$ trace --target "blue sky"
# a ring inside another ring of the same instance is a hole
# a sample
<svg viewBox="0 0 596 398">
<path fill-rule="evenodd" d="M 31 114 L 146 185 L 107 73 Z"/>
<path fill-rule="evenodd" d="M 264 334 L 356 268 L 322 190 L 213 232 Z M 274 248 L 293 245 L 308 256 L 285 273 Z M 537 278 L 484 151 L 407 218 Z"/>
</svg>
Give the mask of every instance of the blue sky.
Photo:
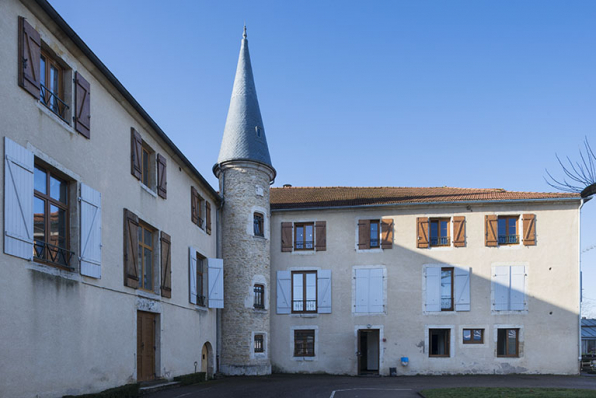
<svg viewBox="0 0 596 398">
<path fill-rule="evenodd" d="M 544 181 L 545 169 L 562 176 L 554 154 L 576 157 L 585 136 L 596 150 L 596 2 L 590 1 L 313 1 L 247 1 L 67 0 L 49 0 L 54 7 L 124 85 L 215 188 L 218 184 L 210 170 L 217 158 L 230 99 L 243 25 L 246 21 L 253 68 L 272 161 L 279 174 L 275 186 L 289 183 L 295 186 L 443 186 L 497 188 L 524 191 L 553 191 Z M 590 315 L 596 318 L 596 248 L 583 253 L 584 296 L 594 309 Z M 596 246 L 596 199 L 582 210 L 582 251 Z"/>
</svg>

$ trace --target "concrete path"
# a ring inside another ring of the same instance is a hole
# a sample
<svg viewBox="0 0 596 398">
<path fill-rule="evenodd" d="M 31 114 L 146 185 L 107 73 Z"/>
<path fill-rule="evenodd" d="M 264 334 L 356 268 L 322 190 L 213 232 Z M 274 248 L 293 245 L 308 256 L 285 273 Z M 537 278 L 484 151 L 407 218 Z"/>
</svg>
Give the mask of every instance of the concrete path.
<svg viewBox="0 0 596 398">
<path fill-rule="evenodd" d="M 418 397 L 418 392 L 424 389 L 458 387 L 528 387 L 577 388 L 593 390 L 596 398 L 596 377 L 574 376 L 513 375 L 501 376 L 422 376 L 400 377 L 360 377 L 313 375 L 276 375 L 260 377 L 228 377 L 199 384 L 147 395 L 148 398 L 275 398 L 283 397 L 292 398 L 369 398 Z"/>
</svg>

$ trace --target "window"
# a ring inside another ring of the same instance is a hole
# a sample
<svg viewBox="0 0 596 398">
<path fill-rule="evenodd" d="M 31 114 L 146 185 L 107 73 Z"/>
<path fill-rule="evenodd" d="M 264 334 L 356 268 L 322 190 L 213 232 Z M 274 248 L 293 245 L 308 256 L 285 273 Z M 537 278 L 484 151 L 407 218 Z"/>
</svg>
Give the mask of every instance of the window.
<svg viewBox="0 0 596 398">
<path fill-rule="evenodd" d="M 191 218 L 192 222 L 201 228 L 204 228 L 203 210 L 204 208 L 204 199 L 200 196 L 198 192 L 195 188 L 191 186 Z"/>
<path fill-rule="evenodd" d="M 498 245 L 504 245 L 519 244 L 518 224 L 519 216 L 498 216 Z"/>
<path fill-rule="evenodd" d="M 314 250 L 314 223 L 295 223 L 295 233 L 294 231 L 295 242 L 294 246 L 295 250 Z"/>
<path fill-rule="evenodd" d="M 142 223 L 139 223 L 138 232 L 138 243 L 139 247 L 138 250 L 139 256 L 138 254 L 139 282 L 139 288 L 150 291 L 153 291 L 153 247 L 154 231 L 146 225 Z"/>
<path fill-rule="evenodd" d="M 292 273 L 292 312 L 297 313 L 317 313 L 317 271 L 296 271 Z"/>
<path fill-rule="evenodd" d="M 294 330 L 294 357 L 315 357 L 315 330 Z"/>
<path fill-rule="evenodd" d="M 425 308 L 427 312 L 452 311 L 470 311 L 470 268 L 466 267 L 452 267 L 426 266 L 425 270 L 426 284 L 426 297 Z"/>
<path fill-rule="evenodd" d="M 380 268 L 357 268 L 354 270 L 355 286 L 355 296 L 354 313 L 384 313 L 384 269 Z"/>
<path fill-rule="evenodd" d="M 439 219 L 430 219 L 430 246 L 450 246 L 450 218 L 441 218 Z"/>
<path fill-rule="evenodd" d="M 142 150 L 141 148 L 142 153 L 141 172 L 141 181 L 146 187 L 151 187 L 151 178 L 150 180 L 151 175 L 152 167 L 151 167 L 153 151 L 146 145 L 142 145 Z"/>
<path fill-rule="evenodd" d="M 46 51 L 42 50 L 40 60 L 40 101 L 53 112 L 66 122 L 66 111 L 68 107 L 64 101 L 64 74 L 63 69 L 56 59 Z"/>
<path fill-rule="evenodd" d="M 363 250 L 379 248 L 384 249 L 391 249 L 393 244 L 393 219 L 384 219 L 380 220 L 376 219 L 377 220 L 358 220 L 358 244 L 357 246 L 359 250 Z"/>
<path fill-rule="evenodd" d="M 255 212 L 253 217 L 253 221 L 254 233 L 255 236 L 264 237 L 264 218 L 263 214 Z"/>
<path fill-rule="evenodd" d="M 265 308 L 264 303 L 265 303 L 264 296 L 264 285 L 260 284 L 255 284 L 254 287 L 254 308 L 260 309 L 264 309 Z"/>
<path fill-rule="evenodd" d="M 200 306 L 206 306 L 205 294 L 204 293 L 206 289 L 204 288 L 205 282 L 205 274 L 204 269 L 205 257 L 201 256 L 197 251 L 196 256 L 197 261 L 196 266 L 196 291 L 197 297 L 196 304 Z"/>
<path fill-rule="evenodd" d="M 450 357 L 450 329 L 429 329 L 429 357 Z"/>
<path fill-rule="evenodd" d="M 69 219 L 68 182 L 60 178 L 50 171 L 35 164 L 34 175 L 34 255 L 36 260 L 71 269 L 70 263 L 73 253 L 69 249 Z"/>
<path fill-rule="evenodd" d="M 492 305 L 494 311 L 521 311 L 526 309 L 525 290 L 525 266 L 493 266 L 492 292 L 493 300 Z"/>
<path fill-rule="evenodd" d="M 131 174 L 141 182 L 145 186 L 153 191 L 157 191 L 157 195 L 164 199 L 167 199 L 167 160 L 162 154 L 156 154 L 154 150 L 143 140 L 139 132 L 131 127 Z"/>
<path fill-rule="evenodd" d="M 483 344 L 484 342 L 484 329 L 463 329 L 463 344 Z"/>
<path fill-rule="evenodd" d="M 377 248 L 380 246 L 379 239 L 379 220 L 371 220 L 370 223 L 370 248 Z"/>
<path fill-rule="evenodd" d="M 519 329 L 498 329 L 497 336 L 497 357 L 519 357 Z"/>
<path fill-rule="evenodd" d="M 263 353 L 264 351 L 264 338 L 263 334 L 255 334 L 254 337 L 254 352 L 257 353 Z"/>
</svg>

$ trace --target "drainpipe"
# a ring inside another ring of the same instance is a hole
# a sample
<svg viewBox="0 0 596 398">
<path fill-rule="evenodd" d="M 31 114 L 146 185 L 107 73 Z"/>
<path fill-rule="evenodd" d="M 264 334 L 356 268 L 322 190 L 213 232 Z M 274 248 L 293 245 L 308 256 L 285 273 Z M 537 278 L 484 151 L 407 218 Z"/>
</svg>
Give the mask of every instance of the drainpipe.
<svg viewBox="0 0 596 398">
<path fill-rule="evenodd" d="M 578 211 L 579 215 L 578 220 L 578 236 L 579 240 L 578 245 L 578 250 L 579 284 L 580 288 L 579 295 L 579 315 L 578 320 L 579 328 L 578 351 L 578 355 L 579 369 L 581 374 L 581 367 L 582 355 L 581 351 L 582 347 L 581 334 L 582 302 L 582 285 L 581 260 L 581 210 L 584 204 L 588 199 L 581 198 L 580 205 Z"/>
<path fill-rule="evenodd" d="M 222 239 L 223 235 L 222 226 L 222 214 L 225 201 L 224 197 L 225 175 L 222 170 L 221 178 L 220 191 L 221 201 L 216 213 L 216 226 L 217 230 L 216 237 L 216 258 L 223 258 L 222 251 Z M 221 354 L 222 337 L 221 334 L 222 309 L 216 309 L 216 343 L 217 347 L 216 352 L 216 357 L 215 372 L 219 374 L 219 366 Z"/>
</svg>

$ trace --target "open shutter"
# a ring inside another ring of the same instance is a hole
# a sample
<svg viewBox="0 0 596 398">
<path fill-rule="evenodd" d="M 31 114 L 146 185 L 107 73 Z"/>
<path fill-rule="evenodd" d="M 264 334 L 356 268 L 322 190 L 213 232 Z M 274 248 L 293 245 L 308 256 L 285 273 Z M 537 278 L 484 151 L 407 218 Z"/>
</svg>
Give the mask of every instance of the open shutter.
<svg viewBox="0 0 596 398">
<path fill-rule="evenodd" d="M 358 220 L 358 249 L 363 250 L 370 249 L 370 220 Z"/>
<path fill-rule="evenodd" d="M 455 311 L 470 311 L 470 268 L 463 268 L 455 267 L 454 287 Z"/>
<path fill-rule="evenodd" d="M 453 216 L 453 225 L 454 231 L 453 235 L 454 237 L 453 241 L 454 247 L 465 247 L 465 216 Z"/>
<path fill-rule="evenodd" d="M 332 295 L 331 274 L 331 270 L 320 270 L 317 274 L 317 300 L 318 313 L 331 313 L 332 305 Z"/>
<path fill-rule="evenodd" d="M 429 219 L 426 217 L 417 217 L 417 248 L 429 248 L 428 230 L 429 232 Z"/>
<path fill-rule="evenodd" d="M 504 311 L 509 310 L 509 302 L 510 280 L 510 266 L 495 266 L 494 269 L 492 284 L 493 296 L 493 310 L 498 311 Z"/>
<path fill-rule="evenodd" d="M 498 217 L 495 215 L 486 215 L 485 220 L 485 245 L 488 247 L 496 247 L 498 244 L 497 235 L 498 229 Z"/>
<path fill-rule="evenodd" d="M 211 206 L 210 202 L 206 201 L 205 200 L 206 214 L 206 233 L 210 235 L 211 233 L 211 226 L 212 228 L 211 219 Z"/>
<path fill-rule="evenodd" d="M 33 254 L 33 239 L 34 211 L 33 207 L 34 189 L 34 157 L 32 153 L 5 136 L 4 145 L 5 152 L 4 175 L 4 253 L 22 258 L 31 261 Z"/>
<path fill-rule="evenodd" d="M 90 138 L 90 86 L 89 82 L 80 75 L 77 71 L 75 74 L 75 130 L 88 139 Z"/>
<path fill-rule="evenodd" d="M 536 245 L 536 231 L 535 214 L 523 214 L 523 244 L 527 246 Z"/>
<path fill-rule="evenodd" d="M 199 221 L 199 207 L 198 205 L 199 197 L 198 193 L 195 188 L 191 186 L 191 219 L 193 223 L 198 225 Z"/>
<path fill-rule="evenodd" d="M 41 42 L 40 35 L 23 17 L 19 17 L 18 62 L 18 84 L 22 87 L 36 99 L 40 99 L 40 70 Z"/>
<path fill-rule="evenodd" d="M 277 310 L 277 314 L 287 314 L 291 313 L 291 294 L 292 290 L 291 281 L 291 271 L 277 271 L 277 289 L 276 294 Z"/>
<path fill-rule="evenodd" d="M 140 181 L 142 173 L 142 167 L 141 163 L 142 159 L 142 140 L 141 136 L 135 129 L 131 127 L 131 174 Z"/>
<path fill-rule="evenodd" d="M 355 313 L 369 313 L 369 281 L 370 269 L 355 269 Z"/>
<path fill-rule="evenodd" d="M 81 266 L 81 274 L 87 276 L 95 278 L 101 278 L 101 260 L 102 238 L 102 223 L 101 200 L 101 193 L 81 183 L 81 194 L 80 198 L 81 218 L 80 234 L 81 254 L 80 258 Z"/>
<path fill-rule="evenodd" d="M 520 311 L 525 309 L 525 266 L 511 266 L 511 276 L 510 299 L 510 310 L 515 311 Z"/>
<path fill-rule="evenodd" d="M 317 221 L 315 225 L 315 247 L 316 251 L 325 251 L 326 249 L 326 221 Z"/>
<path fill-rule="evenodd" d="M 208 299 L 209 297 L 208 306 L 210 308 L 224 308 L 224 284 L 223 277 L 224 279 L 223 266 L 223 259 L 213 258 L 207 258 L 208 270 L 208 278 L 209 284 Z"/>
<path fill-rule="evenodd" d="M 282 252 L 291 252 L 293 248 L 292 239 L 292 232 L 293 226 L 292 222 L 282 222 L 281 225 L 281 239 L 282 249 L 281 247 Z"/>
<path fill-rule="evenodd" d="M 382 239 L 381 246 L 382 249 L 392 249 L 393 244 L 394 228 L 394 223 L 393 219 L 382 219 L 381 226 Z"/>
<path fill-rule="evenodd" d="M 171 298 L 171 236 L 162 231 L 160 240 L 161 244 L 161 295 L 164 297 Z"/>
<path fill-rule="evenodd" d="M 138 218 L 135 214 L 124 208 L 124 285 L 133 288 L 138 288 L 139 279 L 138 272 L 138 257 L 139 253 L 138 234 L 139 223 L 138 222 Z"/>
<path fill-rule="evenodd" d="M 369 278 L 369 306 L 368 313 L 383 313 L 384 309 L 383 302 L 383 268 L 376 268 L 374 269 L 370 269 Z"/>
<path fill-rule="evenodd" d="M 164 199 L 168 198 L 167 197 L 167 161 L 165 157 L 160 154 L 157 154 L 157 190 L 158 195 Z"/>
<path fill-rule="evenodd" d="M 432 312 L 441 311 L 441 267 L 426 267 L 426 294 L 425 311 Z"/>
<path fill-rule="evenodd" d="M 197 285 L 196 287 L 197 281 L 197 250 L 193 247 L 189 247 L 189 296 L 190 294 L 189 301 L 193 304 L 197 305 Z"/>
</svg>

